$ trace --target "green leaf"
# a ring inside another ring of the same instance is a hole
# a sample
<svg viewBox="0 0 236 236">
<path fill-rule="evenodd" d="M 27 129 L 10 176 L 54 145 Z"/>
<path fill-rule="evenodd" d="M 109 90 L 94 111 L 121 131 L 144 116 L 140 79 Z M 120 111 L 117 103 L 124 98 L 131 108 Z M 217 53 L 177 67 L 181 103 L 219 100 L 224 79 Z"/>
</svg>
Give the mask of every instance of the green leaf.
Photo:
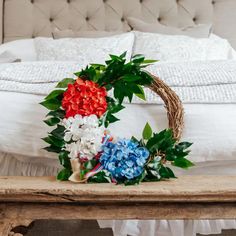
<svg viewBox="0 0 236 236">
<path fill-rule="evenodd" d="M 45 137 L 47 138 L 43 138 L 41 139 L 48 143 L 56 147 L 60 147 L 60 148 L 64 147 L 65 143 L 64 140 L 56 138 L 56 137 L 49 135 L 51 136 Z"/>
<path fill-rule="evenodd" d="M 50 111 L 46 116 L 50 116 L 62 119 L 65 117 L 65 111 L 60 109 L 54 111 Z"/>
<path fill-rule="evenodd" d="M 51 145 L 51 146 L 43 148 L 45 150 L 49 152 L 59 153 L 61 150 L 61 148 L 59 147 L 57 147 L 53 145 Z"/>
<path fill-rule="evenodd" d="M 165 129 L 158 133 L 154 133 L 152 138 L 149 139 L 146 146 L 147 147 L 149 151 L 154 152 L 162 148 L 165 148 L 166 151 L 169 147 L 168 145 L 168 148 L 166 144 L 172 144 L 174 140 L 172 138 L 172 130 L 170 129 Z"/>
<path fill-rule="evenodd" d="M 40 103 L 40 104 L 50 110 L 57 110 L 59 107 L 60 109 L 61 103 L 58 99 L 54 98 L 53 99 L 47 100 L 44 101 Z"/>
<path fill-rule="evenodd" d="M 105 120 L 105 127 L 108 127 L 110 123 L 115 123 L 113 122 L 119 121 L 119 119 L 110 113 L 108 113 Z"/>
<path fill-rule="evenodd" d="M 64 169 L 60 171 L 57 176 L 57 180 L 64 181 L 68 180 L 72 173 L 71 170 L 67 169 Z"/>
<path fill-rule="evenodd" d="M 88 179 L 88 182 L 91 183 L 111 183 L 111 176 L 109 172 L 105 170 L 103 170 L 99 172 L 93 176 Z"/>
<path fill-rule="evenodd" d="M 142 135 L 143 139 L 147 140 L 151 138 L 152 137 L 152 133 L 153 133 L 151 128 L 149 124 L 150 123 L 146 123 L 146 124 L 143 131 Z"/>
<path fill-rule="evenodd" d="M 179 143 L 175 146 L 179 149 L 184 150 L 190 147 L 193 143 L 187 142 L 181 142 Z"/>
<path fill-rule="evenodd" d="M 64 167 L 68 169 L 71 169 L 71 165 L 70 160 L 68 156 L 69 153 L 66 151 L 62 151 L 60 152 L 58 157 L 59 157 L 60 164 Z"/>
<path fill-rule="evenodd" d="M 126 55 L 127 55 L 127 51 L 126 51 L 119 56 L 120 58 L 125 59 Z"/>
<path fill-rule="evenodd" d="M 93 64 L 90 64 L 94 69 L 105 70 L 106 66 L 102 64 L 97 64 L 91 63 Z"/>
<path fill-rule="evenodd" d="M 147 59 L 143 61 L 142 64 L 149 64 L 154 63 L 159 61 L 157 60 L 155 60 Z"/>
<path fill-rule="evenodd" d="M 132 58 L 132 62 L 135 63 L 141 64 L 145 59 L 144 55 L 140 54 L 136 54 L 138 55 L 134 55 Z"/>
<path fill-rule="evenodd" d="M 163 166 L 162 165 L 159 172 L 161 177 L 167 179 L 172 178 L 176 178 L 173 172 L 170 168 Z"/>
<path fill-rule="evenodd" d="M 139 87 L 140 91 L 139 93 L 135 93 L 136 96 L 145 101 L 146 101 L 146 99 L 145 94 L 143 89 L 140 85 L 136 85 Z"/>
<path fill-rule="evenodd" d="M 161 162 L 162 158 L 158 156 L 156 156 L 147 164 L 147 168 L 150 169 L 157 170 L 159 173 L 160 165 L 161 167 Z"/>
<path fill-rule="evenodd" d="M 175 174 L 174 173 L 169 167 L 165 167 L 169 173 L 169 177 L 172 178 L 176 178 Z"/>
<path fill-rule="evenodd" d="M 56 88 L 67 88 L 69 84 L 74 84 L 75 80 L 72 78 L 66 78 L 64 79 L 57 84 Z"/>
<path fill-rule="evenodd" d="M 114 90 L 114 96 L 117 100 L 118 98 L 119 103 L 121 104 L 123 102 L 125 95 L 125 85 L 124 87 L 118 84 L 119 85 L 115 85 Z"/>
<path fill-rule="evenodd" d="M 84 163 L 84 168 L 88 170 L 92 170 L 97 164 L 98 162 L 95 160 L 93 159 Z"/>
<path fill-rule="evenodd" d="M 134 179 L 128 180 L 127 179 L 124 183 L 126 186 L 131 185 L 137 185 L 141 182 L 143 181 L 147 174 L 146 170 L 144 170 L 142 174 Z"/>
<path fill-rule="evenodd" d="M 61 126 L 62 125 L 57 125 L 57 128 L 53 130 L 50 134 L 51 134 L 55 137 L 59 139 L 62 139 L 63 141 L 64 137 L 65 127 Z"/>
<path fill-rule="evenodd" d="M 138 144 L 139 141 L 136 137 L 132 136 L 131 139 L 133 142 L 137 142 Z"/>
<path fill-rule="evenodd" d="M 133 82 L 137 81 L 141 79 L 141 77 L 137 75 L 127 74 L 125 75 L 120 78 L 127 82 Z"/>
<path fill-rule="evenodd" d="M 62 94 L 63 92 L 64 94 L 64 90 L 55 90 L 51 92 L 45 99 L 45 100 L 49 100 L 53 98 L 55 98 Z"/>
<path fill-rule="evenodd" d="M 49 126 L 53 126 L 59 123 L 60 121 L 60 119 L 55 117 L 51 117 L 53 118 L 50 118 L 46 120 L 43 121 Z"/>
<path fill-rule="evenodd" d="M 175 162 L 172 162 L 172 166 L 173 165 L 177 167 L 179 167 L 185 169 L 189 169 L 187 168 L 191 167 L 195 165 L 190 161 L 183 157 L 182 158 L 178 158 L 173 161 Z"/>
</svg>

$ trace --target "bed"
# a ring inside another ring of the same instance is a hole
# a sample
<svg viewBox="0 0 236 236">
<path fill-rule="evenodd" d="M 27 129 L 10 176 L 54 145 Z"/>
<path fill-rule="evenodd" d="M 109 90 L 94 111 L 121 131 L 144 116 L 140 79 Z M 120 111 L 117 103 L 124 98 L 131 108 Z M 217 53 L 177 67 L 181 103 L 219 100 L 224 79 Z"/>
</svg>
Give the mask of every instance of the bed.
<svg viewBox="0 0 236 236">
<path fill-rule="evenodd" d="M 236 93 L 236 61 L 236 31 L 234 27 L 236 20 L 235 10 L 236 4 L 235 0 L 195 0 L 128 0 L 0 0 L 0 40 L 2 44 L 0 48 L 0 54 L 7 51 L 2 57 L 7 62 L 23 61 L 19 63 L 0 63 L 0 109 L 2 113 L 0 117 L 0 175 L 30 175 L 34 176 L 55 175 L 59 169 L 56 157 L 43 151 L 44 143 L 40 138 L 46 136 L 47 128 L 42 122 L 46 112 L 39 104 L 43 98 L 55 85 L 57 81 L 67 76 L 94 60 L 94 53 L 101 56 L 95 58 L 100 61 L 109 52 L 118 54 L 128 50 L 128 56 L 135 52 L 144 54 L 148 57 L 161 60 L 156 64 L 147 69 L 164 79 L 176 92 L 183 102 L 185 111 L 185 128 L 182 138 L 194 142 L 190 159 L 198 164 L 188 172 L 176 170 L 179 174 L 199 174 L 236 175 Z M 236 228 L 236 221 L 164 221 L 99 221 L 101 227 L 112 227 L 115 235 L 129 235 L 194 236 L 198 233 L 220 233 L 222 229 Z M 127 109 L 119 114 L 122 121 L 111 127 L 113 132 L 123 136 L 138 135 L 147 120 L 155 129 L 160 130 L 167 127 L 168 123 L 165 109 L 161 101 L 148 92 L 147 103 L 136 100 L 131 104 L 126 104 Z M 92 53 L 88 50 L 83 50 L 93 45 L 96 49 L 104 45 L 103 50 Z M 187 45 L 184 50 L 180 47 L 175 51 L 171 45 L 182 44 Z M 210 29 L 215 35 L 200 36 Z M 189 32 L 179 37 L 174 36 L 178 34 L 182 34 L 182 30 Z M 153 26 L 158 27 L 159 32 L 153 32 Z M 145 30 L 150 27 L 150 32 L 137 32 Z M 166 56 L 160 55 L 162 49 Z M 192 36 L 198 39 L 193 39 L 187 36 Z M 196 27 L 202 27 L 197 29 L 191 30 Z M 52 36 L 58 40 L 53 40 Z M 75 37 L 80 39 L 71 39 Z"/>
</svg>

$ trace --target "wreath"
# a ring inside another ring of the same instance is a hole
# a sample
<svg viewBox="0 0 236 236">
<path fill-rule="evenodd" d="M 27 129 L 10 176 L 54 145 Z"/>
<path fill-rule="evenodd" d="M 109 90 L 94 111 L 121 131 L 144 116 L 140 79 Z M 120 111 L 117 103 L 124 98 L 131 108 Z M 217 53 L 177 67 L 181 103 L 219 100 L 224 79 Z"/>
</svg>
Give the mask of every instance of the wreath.
<svg viewBox="0 0 236 236">
<path fill-rule="evenodd" d="M 132 57 L 130 61 L 126 64 L 126 52 L 119 56 L 111 55 L 109 60 L 105 62 L 105 65 L 99 64 L 92 64 L 78 72 L 74 73 L 77 79 L 71 78 L 66 78 L 57 84 L 56 89 L 49 94 L 41 104 L 49 110 L 48 117 L 44 122 L 49 126 L 57 126 L 43 140 L 50 145 L 44 149 L 50 152 L 58 153 L 59 160 L 63 168 L 57 175 L 57 179 L 62 181 L 69 180 L 74 182 L 101 183 L 107 182 L 120 183 L 127 185 L 137 184 L 143 181 L 159 181 L 163 179 L 177 178 L 168 164 L 182 168 L 189 168 L 194 164 L 186 158 L 190 152 L 188 148 L 193 144 L 188 142 L 179 142 L 182 133 L 183 123 L 183 109 L 182 104 L 177 95 L 162 81 L 144 70 L 145 67 L 157 61 L 151 60 L 146 60 L 143 55 L 136 55 Z M 145 100 L 144 86 L 149 88 L 161 97 L 166 106 L 169 123 L 169 128 L 158 133 L 154 132 L 148 123 L 145 126 L 140 140 L 134 137 L 127 139 L 114 137 L 107 128 L 110 124 L 119 120 L 115 114 L 125 108 L 123 102 L 125 98 L 132 102 L 133 96 L 137 96 L 141 99 Z M 109 90 L 113 96 L 108 95 Z"/>
</svg>

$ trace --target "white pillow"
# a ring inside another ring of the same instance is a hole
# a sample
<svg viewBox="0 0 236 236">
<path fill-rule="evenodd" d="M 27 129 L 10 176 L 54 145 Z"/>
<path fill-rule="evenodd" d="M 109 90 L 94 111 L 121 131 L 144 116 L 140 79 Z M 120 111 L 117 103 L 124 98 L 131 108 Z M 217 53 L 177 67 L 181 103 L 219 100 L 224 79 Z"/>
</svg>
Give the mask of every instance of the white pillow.
<svg viewBox="0 0 236 236">
<path fill-rule="evenodd" d="M 144 54 L 147 58 L 154 59 L 162 61 L 175 62 L 186 61 L 219 60 L 232 59 L 233 51 L 234 51 L 228 41 L 217 36 L 212 34 L 209 38 L 193 38 L 188 36 L 178 35 L 167 35 L 152 33 L 145 33 L 135 31 L 135 42 L 134 47 L 133 54 Z"/>
<path fill-rule="evenodd" d="M 0 44 L 0 53 L 2 53 L 6 51 L 10 53 L 22 61 L 36 61 L 37 59 L 37 57 L 34 45 L 34 40 L 32 39 L 21 39 L 23 40 L 18 40 L 2 44 L 1 46 Z"/>
<path fill-rule="evenodd" d="M 130 59 L 132 52 L 133 45 L 134 41 L 134 33 L 124 33 L 126 34 L 117 35 L 109 37 L 97 38 L 69 38 L 59 39 L 55 40 L 50 38 L 35 38 L 35 47 L 37 52 L 38 60 L 42 61 L 46 60 L 51 61 L 51 60 L 62 61 L 77 61 L 84 66 L 91 63 L 103 63 L 109 58 L 109 54 L 119 55 L 126 51 L 127 51 L 126 59 Z"/>
</svg>

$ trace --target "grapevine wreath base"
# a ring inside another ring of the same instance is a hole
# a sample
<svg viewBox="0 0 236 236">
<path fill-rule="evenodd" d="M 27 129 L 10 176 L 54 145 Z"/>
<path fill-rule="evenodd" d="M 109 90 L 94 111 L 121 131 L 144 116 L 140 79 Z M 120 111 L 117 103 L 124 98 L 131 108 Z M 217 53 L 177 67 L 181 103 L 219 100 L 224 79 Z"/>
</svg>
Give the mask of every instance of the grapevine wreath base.
<svg viewBox="0 0 236 236">
<path fill-rule="evenodd" d="M 140 55 L 135 55 L 127 64 L 125 58 L 126 52 L 119 56 L 110 55 L 110 60 L 106 61 L 106 65 L 96 64 L 91 64 L 84 69 L 75 73 L 76 79 L 71 78 L 67 78 L 58 83 L 55 90 L 50 93 L 41 104 L 49 110 L 48 117 L 44 122 L 50 126 L 57 126 L 43 140 L 50 145 L 44 149 L 50 152 L 54 152 L 58 153 L 59 160 L 63 168 L 57 175 L 57 180 L 69 180 L 75 182 L 92 182 L 99 183 L 106 182 L 123 183 L 126 185 L 137 184 L 143 181 L 159 181 L 163 179 L 176 178 L 173 172 L 166 164 L 168 163 L 181 168 L 187 168 L 194 165 L 186 158 L 189 153 L 188 149 L 192 144 L 188 142 L 179 142 L 182 133 L 183 125 L 183 108 L 180 100 L 173 90 L 172 90 L 160 79 L 146 72 L 144 68 L 154 62 L 154 60 L 145 60 L 144 56 Z M 137 96 L 141 99 L 145 100 L 145 95 L 143 85 L 149 88 L 162 98 L 166 106 L 169 123 L 169 128 L 157 133 L 153 132 L 148 122 L 144 129 L 140 140 L 134 137 L 127 139 L 118 138 L 111 134 L 107 128 L 110 123 L 117 122 L 116 113 L 125 108 L 123 104 L 123 100 L 128 98 L 131 103 L 133 96 Z M 108 91 L 112 91 L 113 97 L 108 96 Z"/>
</svg>

